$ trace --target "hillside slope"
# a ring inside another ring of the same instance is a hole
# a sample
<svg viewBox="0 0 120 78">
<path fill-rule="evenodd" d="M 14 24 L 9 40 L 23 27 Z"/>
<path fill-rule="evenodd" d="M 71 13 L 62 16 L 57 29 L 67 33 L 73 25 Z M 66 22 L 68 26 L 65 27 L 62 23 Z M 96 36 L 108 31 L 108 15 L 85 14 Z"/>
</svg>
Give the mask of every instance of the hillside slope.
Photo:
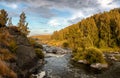
<svg viewBox="0 0 120 78">
<path fill-rule="evenodd" d="M 99 48 L 109 48 L 120 47 L 120 9 L 118 8 L 112 10 L 111 11 L 97 14 L 96 14 L 92 16 L 82 20 L 76 24 L 74 24 L 70 26 L 59 31 L 55 31 L 52 36 L 52 39 L 59 40 L 59 41 L 66 40 L 66 44 L 67 42 L 71 48 L 75 49 L 81 47 L 94 47 L 92 46 Z"/>
<path fill-rule="evenodd" d="M 32 71 L 29 71 L 37 64 L 38 58 L 35 53 L 35 51 L 33 47 L 30 43 L 28 39 L 25 35 L 21 34 L 20 30 L 19 32 L 17 28 L 18 27 L 13 26 L 9 27 L 0 27 L 0 78 L 28 78 L 28 77 Z"/>
</svg>

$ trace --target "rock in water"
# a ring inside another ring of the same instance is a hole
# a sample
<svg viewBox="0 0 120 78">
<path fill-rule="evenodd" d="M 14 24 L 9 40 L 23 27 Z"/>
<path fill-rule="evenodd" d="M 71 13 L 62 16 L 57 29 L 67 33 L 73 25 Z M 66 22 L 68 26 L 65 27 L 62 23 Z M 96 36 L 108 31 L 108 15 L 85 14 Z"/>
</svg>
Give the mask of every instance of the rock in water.
<svg viewBox="0 0 120 78">
<path fill-rule="evenodd" d="M 95 63 L 96 64 L 91 64 L 90 67 L 98 69 L 108 68 L 108 64 Z"/>
<path fill-rule="evenodd" d="M 38 77 L 36 78 L 43 78 L 46 74 L 46 72 L 45 71 L 41 71 L 38 75 Z"/>
<path fill-rule="evenodd" d="M 46 74 L 46 72 L 44 71 L 39 72 L 41 73 L 36 74 L 32 74 L 32 78 L 35 78 L 33 77 L 38 78 L 44 78 Z"/>
</svg>

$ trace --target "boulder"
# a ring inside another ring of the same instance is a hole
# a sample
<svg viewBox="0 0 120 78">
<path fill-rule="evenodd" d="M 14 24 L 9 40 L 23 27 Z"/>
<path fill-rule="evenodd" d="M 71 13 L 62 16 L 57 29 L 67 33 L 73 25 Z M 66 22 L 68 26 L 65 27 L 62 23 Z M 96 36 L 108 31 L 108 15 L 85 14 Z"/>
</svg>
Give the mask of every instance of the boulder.
<svg viewBox="0 0 120 78">
<path fill-rule="evenodd" d="M 113 56 L 109 58 L 112 60 L 117 61 L 117 59 Z"/>
<path fill-rule="evenodd" d="M 32 62 L 36 56 L 35 52 L 33 47 L 26 46 L 22 45 L 18 46 L 18 47 L 16 51 L 17 60 L 17 64 L 19 67 L 23 67 L 25 65 L 30 63 L 28 62 Z"/>
</svg>

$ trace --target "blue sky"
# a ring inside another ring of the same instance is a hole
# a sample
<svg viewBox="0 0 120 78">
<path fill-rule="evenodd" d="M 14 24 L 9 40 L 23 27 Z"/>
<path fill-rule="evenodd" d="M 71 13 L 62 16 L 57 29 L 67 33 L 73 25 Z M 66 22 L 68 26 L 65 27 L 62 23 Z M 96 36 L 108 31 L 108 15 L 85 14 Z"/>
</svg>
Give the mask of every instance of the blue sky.
<svg viewBox="0 0 120 78">
<path fill-rule="evenodd" d="M 19 20 L 19 15 L 23 12 L 25 12 L 27 17 L 26 20 L 29 24 L 29 28 L 31 32 L 30 35 L 48 34 L 52 34 L 55 30 L 59 30 L 64 28 L 72 24 L 76 23 L 82 19 L 90 16 L 97 13 L 105 11 L 109 11 L 111 9 L 120 7 L 120 0 L 0 0 L 0 9 L 5 9 L 8 13 L 10 18 L 11 17 L 12 17 L 12 21 L 14 25 L 18 25 L 17 24 Z"/>
</svg>

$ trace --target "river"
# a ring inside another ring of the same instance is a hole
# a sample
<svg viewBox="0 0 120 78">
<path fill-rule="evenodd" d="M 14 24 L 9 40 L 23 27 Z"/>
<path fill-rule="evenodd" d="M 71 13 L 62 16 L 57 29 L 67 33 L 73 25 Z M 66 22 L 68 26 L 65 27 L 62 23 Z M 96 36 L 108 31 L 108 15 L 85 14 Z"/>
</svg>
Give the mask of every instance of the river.
<svg viewBox="0 0 120 78">
<path fill-rule="evenodd" d="M 73 62 L 70 60 L 71 56 L 71 53 L 61 54 L 57 54 L 48 53 L 44 54 L 46 55 L 45 59 L 46 63 L 42 66 L 43 67 L 39 69 L 39 73 L 42 69 L 42 71 L 46 71 L 47 73 L 46 77 L 44 78 L 120 78 L 120 62 L 117 62 L 111 66 L 110 67 L 109 69 L 103 70 L 102 71 L 100 70 L 93 69 L 91 68 L 87 65 L 81 64 L 77 64 Z"/>
</svg>

